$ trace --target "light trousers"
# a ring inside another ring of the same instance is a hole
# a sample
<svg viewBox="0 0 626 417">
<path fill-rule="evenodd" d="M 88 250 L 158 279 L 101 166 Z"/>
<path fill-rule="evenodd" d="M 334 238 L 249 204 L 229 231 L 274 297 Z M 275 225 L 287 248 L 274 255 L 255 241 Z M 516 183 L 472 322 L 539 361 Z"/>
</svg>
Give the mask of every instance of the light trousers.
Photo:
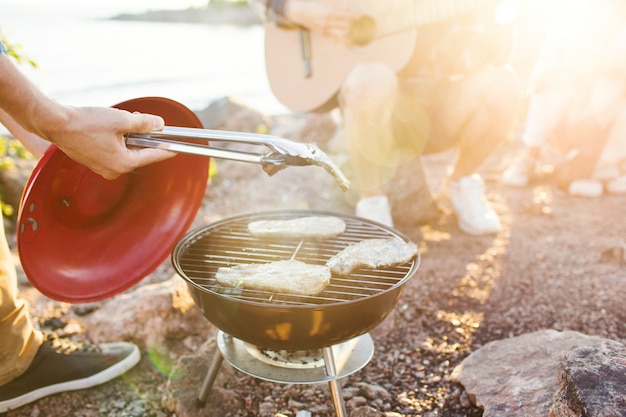
<svg viewBox="0 0 626 417">
<path fill-rule="evenodd" d="M 29 311 L 28 303 L 24 300 L 18 298 L 17 276 L 11 253 L 5 236 L 4 227 L 0 227 L 0 367 L 0 386 L 6 384 L 26 371 L 32 362 L 42 342 L 43 337 L 41 333 L 33 327 Z M 3 217 L 0 213 L 0 223 Z"/>
<path fill-rule="evenodd" d="M 582 94 L 572 89 L 553 89 L 532 96 L 528 110 L 526 127 L 523 139 L 526 146 L 540 148 L 548 143 L 554 136 L 560 127 L 565 124 L 573 124 L 581 120 L 594 120 L 598 127 L 598 135 L 602 134 L 602 128 L 608 126 L 607 136 L 594 169 L 593 178 L 600 179 L 610 179 L 624 175 L 620 166 L 626 164 L 626 82 L 619 80 L 602 78 L 595 81 L 589 94 Z M 564 154 L 571 150 L 567 140 L 556 141 L 558 150 Z M 588 141 L 597 141 L 602 138 L 591 136 Z"/>
</svg>

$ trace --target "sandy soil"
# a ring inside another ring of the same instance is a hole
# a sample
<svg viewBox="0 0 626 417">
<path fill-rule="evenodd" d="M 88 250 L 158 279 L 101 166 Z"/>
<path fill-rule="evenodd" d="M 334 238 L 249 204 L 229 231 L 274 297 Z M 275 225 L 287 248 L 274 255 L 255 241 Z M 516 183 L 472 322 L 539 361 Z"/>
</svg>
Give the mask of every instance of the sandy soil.
<svg viewBox="0 0 626 417">
<path fill-rule="evenodd" d="M 499 151 L 482 172 L 487 181 L 490 199 L 501 216 L 504 229 L 496 236 L 470 237 L 458 229 L 453 215 L 445 210 L 433 221 L 419 227 L 398 225 L 399 229 L 420 245 L 421 264 L 417 275 L 406 284 L 401 298 L 393 313 L 372 333 L 376 349 L 373 359 L 365 368 L 343 381 L 349 411 L 357 405 L 368 405 L 391 416 L 480 416 L 483 412 L 471 404 L 462 387 L 448 381 L 448 375 L 464 357 L 487 342 L 541 329 L 573 330 L 626 342 L 626 293 L 625 222 L 623 218 L 626 196 L 607 195 L 596 199 L 572 197 L 553 187 L 548 180 L 520 189 L 505 188 L 498 182 L 499 175 L 513 155 L 518 146 L 513 142 Z M 194 227 L 225 216 L 254 211 L 303 208 L 351 213 L 350 195 L 343 194 L 324 171 L 313 167 L 287 169 L 269 178 L 257 166 L 231 162 L 219 162 L 217 175 L 210 184 Z M 9 413 L 9 417 L 55 416 L 174 416 L 161 405 L 167 378 L 152 365 L 148 354 L 144 356 L 142 363 L 124 377 L 95 389 L 53 396 Z M 333 405 L 326 385 L 285 385 L 266 382 L 235 372 L 226 388 L 238 398 L 238 407 L 226 410 L 221 404 L 208 404 L 207 415 L 224 416 L 274 416 L 278 412 L 290 417 L 300 410 L 311 410 L 314 416 L 324 417 L 333 415 Z M 33 313 L 44 330 L 64 333 L 72 319 L 80 319 L 86 312 L 71 306 L 36 297 L 32 288 L 22 279 L 24 294 L 33 299 Z M 367 399 L 357 394 L 362 383 L 378 384 L 390 394 L 386 399 Z M 434 178 L 443 172 L 452 155 L 444 154 L 427 158 L 427 166 Z M 170 278 L 172 270 L 167 262 L 141 284 Z M 172 357 L 190 352 L 178 341 L 172 341 Z"/>
<path fill-rule="evenodd" d="M 548 180 L 520 189 L 504 188 L 497 179 L 519 146 L 513 142 L 498 152 L 482 172 L 487 181 L 490 199 L 501 216 L 504 228 L 497 236 L 475 237 L 465 235 L 456 226 L 454 215 L 445 210 L 435 219 L 422 226 L 398 223 L 398 228 L 420 245 L 421 264 L 417 275 L 405 285 L 403 293 L 393 313 L 372 333 L 376 349 L 373 359 L 365 368 L 343 381 L 343 392 L 346 397 L 349 411 L 358 405 L 367 405 L 390 416 L 481 416 L 482 411 L 470 403 L 462 387 L 449 381 L 448 376 L 461 360 L 487 342 L 542 329 L 572 330 L 626 342 L 626 257 L 626 222 L 623 218 L 626 205 L 626 196 L 606 196 L 596 199 L 575 198 L 555 189 Z M 290 168 L 269 179 L 257 166 L 225 162 L 218 165 L 218 173 L 208 188 L 194 227 L 229 215 L 265 210 L 307 208 L 352 213 L 353 194 L 343 195 L 331 180 L 318 168 Z M 52 396 L 8 413 L 8 417 L 71 416 L 145 416 L 172 417 L 176 415 L 162 406 L 168 377 L 155 366 L 145 351 L 141 363 L 121 378 L 93 389 Z M 218 403 L 208 403 L 205 414 L 211 416 L 295 416 L 298 410 L 311 410 L 314 417 L 334 416 L 327 385 L 295 386 L 269 383 L 233 371 L 226 388 L 239 406 L 228 408 Z M 20 287 L 24 296 L 31 300 L 33 315 L 42 330 L 76 338 L 84 337 L 76 323 L 87 320 L 94 306 L 72 306 L 40 297 L 22 276 Z M 427 166 L 433 174 L 433 190 L 438 188 L 436 177 L 442 174 L 451 154 L 428 157 Z M 373 399 L 364 398 L 357 388 L 365 384 L 379 384 L 390 396 Z M 170 278 L 173 272 L 168 260 L 138 286 Z M 190 350 L 180 341 L 172 339 L 170 356 L 173 361 Z"/>
</svg>

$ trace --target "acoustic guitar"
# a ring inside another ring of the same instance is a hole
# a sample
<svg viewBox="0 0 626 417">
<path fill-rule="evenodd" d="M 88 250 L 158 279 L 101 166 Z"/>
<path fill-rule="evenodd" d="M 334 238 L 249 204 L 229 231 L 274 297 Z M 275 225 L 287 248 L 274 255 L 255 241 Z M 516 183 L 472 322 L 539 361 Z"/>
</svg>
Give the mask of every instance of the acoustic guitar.
<svg viewBox="0 0 626 417">
<path fill-rule="evenodd" d="M 349 5 L 363 14 L 363 18 L 354 25 L 355 36 L 343 42 L 332 39 L 298 26 L 284 27 L 269 22 L 265 24 L 265 63 L 268 80 L 273 93 L 280 102 L 293 111 L 302 112 L 328 110 L 336 105 L 335 97 L 346 76 L 356 64 L 372 61 L 384 62 L 397 72 L 408 63 L 413 54 L 419 25 L 445 19 L 456 14 L 476 7 L 480 0 L 325 0 L 337 5 Z"/>
</svg>

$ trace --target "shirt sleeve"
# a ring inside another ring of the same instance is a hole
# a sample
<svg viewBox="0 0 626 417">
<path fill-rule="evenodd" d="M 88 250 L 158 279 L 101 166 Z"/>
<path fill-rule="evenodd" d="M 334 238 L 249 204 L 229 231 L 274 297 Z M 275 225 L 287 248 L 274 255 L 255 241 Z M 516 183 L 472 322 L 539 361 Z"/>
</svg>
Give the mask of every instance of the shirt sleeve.
<svg viewBox="0 0 626 417">
<path fill-rule="evenodd" d="M 6 53 L 7 51 L 3 43 L 0 40 L 0 54 Z"/>
</svg>

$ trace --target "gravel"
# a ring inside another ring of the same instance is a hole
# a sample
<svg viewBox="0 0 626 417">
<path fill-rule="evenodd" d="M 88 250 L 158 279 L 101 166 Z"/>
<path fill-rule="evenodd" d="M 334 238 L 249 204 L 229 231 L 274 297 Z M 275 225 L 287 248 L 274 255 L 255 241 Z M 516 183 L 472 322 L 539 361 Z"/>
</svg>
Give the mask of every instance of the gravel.
<svg viewBox="0 0 626 417">
<path fill-rule="evenodd" d="M 518 189 L 504 188 L 497 179 L 517 148 L 513 143 L 502 149 L 484 169 L 489 198 L 502 218 L 503 230 L 496 236 L 476 237 L 463 234 L 456 226 L 454 216 L 444 208 L 439 217 L 420 227 L 396 226 L 419 245 L 422 259 L 419 271 L 406 285 L 393 313 L 372 332 L 375 345 L 374 357 L 365 368 L 342 381 L 344 398 L 349 412 L 365 405 L 389 416 L 482 416 L 482 410 L 473 405 L 462 387 L 448 380 L 450 373 L 466 356 L 488 342 L 542 329 L 571 330 L 626 342 L 626 293 L 625 220 L 626 195 L 609 195 L 594 199 L 572 197 L 555 188 L 546 180 Z M 323 173 L 307 168 L 290 168 L 269 179 L 255 166 L 220 161 L 217 175 L 209 186 L 196 226 L 225 216 L 251 211 L 300 208 L 351 211 L 350 198 L 343 198 Z M 123 377 L 96 388 L 53 396 L 8 413 L 10 417 L 67 416 L 175 416 L 162 405 L 168 377 L 152 364 L 146 351 L 139 365 Z M 300 416 L 308 414 L 319 417 L 334 416 L 334 408 L 327 385 L 290 385 L 270 383 L 233 371 L 223 386 L 216 386 L 205 415 L 226 416 Z M 71 322 L 81 322 L 80 310 L 42 297 L 22 279 L 21 288 L 25 297 L 31 300 L 33 313 L 42 329 L 78 339 L 84 336 L 80 326 L 67 327 Z M 170 360 L 191 352 L 181 341 L 173 340 L 170 346 Z M 152 282 L 171 277 L 172 269 L 166 263 L 144 282 Z M 449 158 L 439 157 L 427 161 L 432 172 L 441 171 Z"/>
</svg>

